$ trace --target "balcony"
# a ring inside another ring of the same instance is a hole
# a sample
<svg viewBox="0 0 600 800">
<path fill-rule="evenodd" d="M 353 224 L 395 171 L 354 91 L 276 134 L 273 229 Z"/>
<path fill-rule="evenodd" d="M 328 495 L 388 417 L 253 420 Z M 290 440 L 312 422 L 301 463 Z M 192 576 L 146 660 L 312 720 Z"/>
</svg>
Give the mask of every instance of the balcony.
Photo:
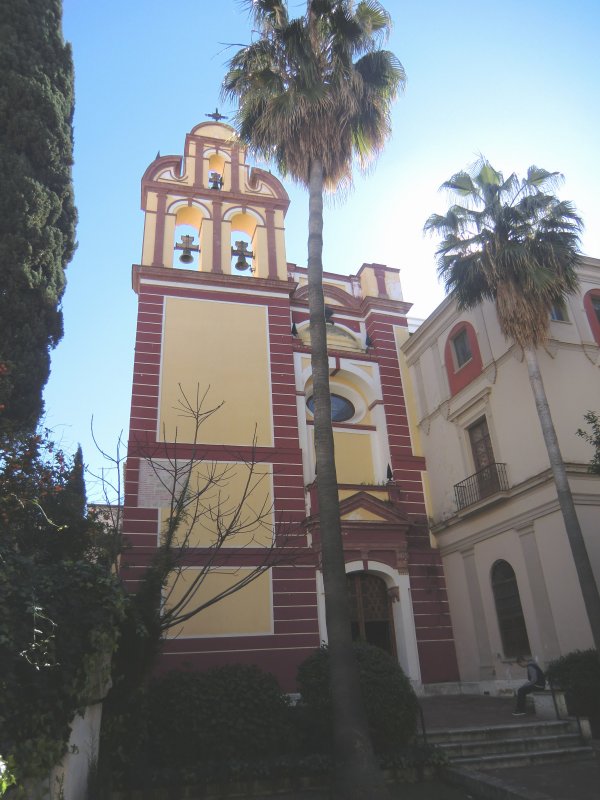
<svg viewBox="0 0 600 800">
<path fill-rule="evenodd" d="M 465 479 L 454 486 L 455 496 L 458 510 L 468 507 L 496 493 L 508 490 L 509 486 L 506 474 L 506 463 L 491 463 L 486 467 Z"/>
</svg>

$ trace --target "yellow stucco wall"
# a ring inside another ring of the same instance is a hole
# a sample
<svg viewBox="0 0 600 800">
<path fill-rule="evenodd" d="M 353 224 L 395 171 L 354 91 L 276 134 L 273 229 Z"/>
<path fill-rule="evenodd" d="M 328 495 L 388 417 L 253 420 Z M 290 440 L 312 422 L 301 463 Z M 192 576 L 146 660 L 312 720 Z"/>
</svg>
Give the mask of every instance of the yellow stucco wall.
<svg viewBox="0 0 600 800">
<path fill-rule="evenodd" d="M 170 297 L 166 299 L 161 385 L 159 438 L 171 441 L 176 437 L 178 442 L 193 442 L 194 423 L 179 410 L 181 397 L 180 384 L 188 398 L 195 399 L 198 385 L 201 395 L 211 386 L 203 407 L 208 410 L 223 402 L 223 406 L 201 425 L 199 440 L 204 443 L 231 445 L 251 445 L 256 424 L 258 446 L 271 446 L 273 442 L 267 319 L 267 308 L 252 305 Z"/>
<path fill-rule="evenodd" d="M 166 267 L 173 267 L 174 246 L 176 222 L 176 214 L 165 214 L 164 223 L 163 257 L 163 265 Z"/>
<path fill-rule="evenodd" d="M 176 532 L 176 544 L 182 544 L 185 540 L 190 547 L 208 547 L 214 544 L 220 535 L 223 540 L 223 547 L 236 548 L 251 546 L 256 547 L 267 547 L 272 543 L 273 529 L 273 496 L 271 472 L 263 465 L 256 465 L 252 471 L 246 463 L 222 462 L 202 462 L 194 466 L 190 480 L 189 490 L 192 500 L 187 509 L 188 513 Z M 165 532 L 170 510 L 165 506 L 161 511 L 161 531 Z"/>
<path fill-rule="evenodd" d="M 363 508 L 359 508 L 351 512 L 342 515 L 342 519 L 351 520 L 376 521 L 381 521 L 385 518 Z"/>
<path fill-rule="evenodd" d="M 170 638 L 197 636 L 222 636 L 238 634 L 270 634 L 273 628 L 272 611 L 271 575 L 268 570 L 239 591 L 209 607 L 170 632 Z M 208 573 L 198 588 L 196 592 L 190 608 L 217 595 L 243 578 L 249 571 L 241 568 L 235 572 L 215 569 Z M 188 568 L 183 570 L 172 592 L 169 585 L 165 591 L 167 609 L 180 598 L 198 573 L 196 568 Z"/>
<path fill-rule="evenodd" d="M 379 489 L 372 489 L 369 487 L 365 487 L 366 493 L 383 501 L 387 501 L 389 499 L 387 489 L 383 488 Z M 355 494 L 357 490 L 355 489 L 343 489 L 339 491 L 339 497 L 340 501 Z"/>
<path fill-rule="evenodd" d="M 142 264 L 151 265 L 153 261 L 155 241 L 156 231 L 156 223 L 157 219 L 156 214 L 148 212 L 145 216 L 142 255 Z"/>
<path fill-rule="evenodd" d="M 200 255 L 199 260 L 201 271 L 209 272 L 212 270 L 213 254 L 213 223 L 212 219 L 205 219 L 200 230 Z"/>
<path fill-rule="evenodd" d="M 363 268 L 360 274 L 361 290 L 363 297 L 378 297 L 379 293 L 376 277 L 372 268 Z"/>
<path fill-rule="evenodd" d="M 374 474 L 371 439 L 371 435 L 338 430 L 334 432 L 335 455 L 338 483 L 374 483 Z"/>
</svg>

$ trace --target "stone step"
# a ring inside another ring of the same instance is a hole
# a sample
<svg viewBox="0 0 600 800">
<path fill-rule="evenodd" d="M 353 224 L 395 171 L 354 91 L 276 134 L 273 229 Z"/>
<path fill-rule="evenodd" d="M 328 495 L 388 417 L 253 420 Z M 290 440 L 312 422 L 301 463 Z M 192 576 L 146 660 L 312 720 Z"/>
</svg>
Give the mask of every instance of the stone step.
<svg viewBox="0 0 600 800">
<path fill-rule="evenodd" d="M 441 743 L 462 742 L 487 740 L 535 737 L 547 735 L 560 735 L 567 732 L 578 732 L 576 722 L 568 720 L 542 721 L 527 723 L 519 723 L 493 726 L 482 726 L 442 730 L 427 731 L 427 738 L 430 743 L 436 745 Z"/>
<path fill-rule="evenodd" d="M 443 742 L 435 745 L 445 753 L 450 760 L 454 760 L 460 757 L 527 752 L 538 750 L 555 750 L 577 746 L 582 743 L 578 733 L 567 733 L 560 735 L 551 735 L 521 738 L 497 739 L 485 739 L 477 741 L 461 742 Z"/>
<path fill-rule="evenodd" d="M 560 748 L 519 753 L 500 753 L 491 755 L 451 758 L 451 766 L 468 767 L 480 770 L 487 768 L 498 768 L 524 766 L 529 764 L 540 763 L 547 761 L 567 760 L 573 758 L 595 758 L 595 753 L 590 746 L 582 746 Z"/>
</svg>

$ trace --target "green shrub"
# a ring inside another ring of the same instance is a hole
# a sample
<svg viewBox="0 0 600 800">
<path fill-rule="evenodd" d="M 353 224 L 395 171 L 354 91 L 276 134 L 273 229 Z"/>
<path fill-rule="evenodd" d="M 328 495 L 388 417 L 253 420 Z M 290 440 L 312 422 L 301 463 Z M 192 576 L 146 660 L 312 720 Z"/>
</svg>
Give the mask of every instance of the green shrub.
<svg viewBox="0 0 600 800">
<path fill-rule="evenodd" d="M 565 691 L 570 713 L 591 718 L 593 722 L 594 728 L 600 728 L 600 658 L 598 653 L 595 649 L 584 650 L 576 650 L 550 663 L 547 672 L 548 677 L 554 686 L 558 686 Z"/>
<path fill-rule="evenodd" d="M 149 686 L 147 699 L 148 717 L 148 736 L 151 763 L 169 765 L 192 765 L 198 762 L 240 760 L 277 754 L 285 751 L 290 735 L 287 698 L 280 689 L 275 678 L 254 666 L 228 665 L 203 672 L 171 672 L 156 680 Z"/>
<path fill-rule="evenodd" d="M 355 643 L 354 647 L 358 661 L 360 682 L 374 748 L 379 753 L 391 752 L 411 741 L 415 736 L 418 705 L 416 697 L 408 679 L 394 658 L 379 648 L 363 643 Z M 306 731 L 315 746 L 330 749 L 332 744 L 332 711 L 329 684 L 329 656 L 327 647 L 323 647 L 300 665 L 297 680 L 302 699 L 300 712 L 305 714 Z"/>
<path fill-rule="evenodd" d="M 147 773 L 149 763 L 148 746 L 148 698 L 146 688 L 141 688 L 125 697 L 119 693 L 115 695 L 109 694 L 103 705 L 100 739 L 100 750 L 96 781 L 100 786 L 117 787 L 138 783 L 140 777 Z"/>
</svg>

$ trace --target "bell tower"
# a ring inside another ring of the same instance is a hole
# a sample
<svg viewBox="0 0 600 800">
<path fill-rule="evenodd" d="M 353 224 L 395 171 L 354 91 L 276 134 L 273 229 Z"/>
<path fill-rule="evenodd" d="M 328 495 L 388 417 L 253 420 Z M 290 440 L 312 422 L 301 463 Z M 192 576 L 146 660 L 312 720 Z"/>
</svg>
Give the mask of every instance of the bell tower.
<svg viewBox="0 0 600 800">
<path fill-rule="evenodd" d="M 287 194 L 278 180 L 266 171 L 250 167 L 245 161 L 245 149 L 238 141 L 232 128 L 221 123 L 208 122 L 197 125 L 186 137 L 184 156 L 158 156 L 145 172 L 142 181 L 142 208 L 145 213 L 145 221 L 141 265 L 162 268 L 179 267 L 176 256 L 180 250 L 189 261 L 184 264 L 203 273 L 234 274 L 274 280 L 287 280 L 284 229 L 284 218 L 289 202 Z M 186 248 L 179 240 L 182 235 L 193 236 Z M 243 257 L 236 253 L 232 263 L 232 250 L 241 250 L 235 245 L 241 241 Z"/>
<path fill-rule="evenodd" d="M 199 124 L 186 136 L 183 156 L 157 156 L 142 177 L 141 205 L 145 216 L 141 263 L 133 266 L 133 287 L 139 298 L 126 480 L 123 533 L 130 546 L 120 568 L 123 579 L 132 591 L 161 539 L 170 498 L 156 470 L 187 458 L 199 473 L 208 470 L 223 477 L 219 490 L 229 507 L 234 507 L 248 478 L 248 464 L 254 463 L 261 483 L 252 491 L 251 508 L 270 509 L 270 519 L 263 519 L 262 531 L 221 551 L 218 567 L 212 567 L 196 593 L 210 597 L 224 592 L 262 560 L 280 521 L 300 532 L 297 541 L 307 542 L 301 526 L 305 513 L 302 455 L 299 442 L 291 326 L 290 294 L 283 222 L 290 201 L 284 187 L 271 173 L 246 164 L 246 153 L 232 128 L 216 120 Z M 162 660 L 167 669 L 185 662 L 205 668 L 230 661 L 230 650 L 240 662 L 254 663 L 277 674 L 282 684 L 293 688 L 297 664 L 319 645 L 315 572 L 287 564 L 274 565 L 253 582 L 193 617 L 164 641 Z M 165 593 L 176 602 L 206 562 L 215 524 L 215 506 L 194 524 L 182 582 Z M 201 397 L 203 410 L 219 407 L 195 432 L 193 419 L 181 413 L 182 397 L 194 404 Z M 299 588 L 312 603 L 310 614 L 290 619 L 290 597 L 296 597 Z"/>
</svg>

